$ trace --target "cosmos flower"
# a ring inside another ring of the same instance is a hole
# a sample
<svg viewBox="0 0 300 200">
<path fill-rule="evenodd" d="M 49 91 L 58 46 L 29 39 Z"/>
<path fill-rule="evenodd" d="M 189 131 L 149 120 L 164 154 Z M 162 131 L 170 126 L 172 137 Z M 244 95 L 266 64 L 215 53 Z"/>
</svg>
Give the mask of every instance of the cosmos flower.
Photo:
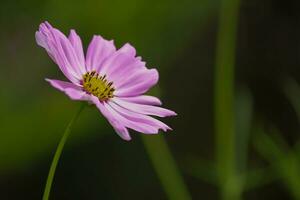
<svg viewBox="0 0 300 200">
<path fill-rule="evenodd" d="M 127 43 L 118 50 L 112 41 L 108 41 L 98 35 L 94 36 L 88 47 L 86 57 L 84 54 L 81 40 L 74 30 L 71 30 L 69 36 L 67 37 L 57 29 L 52 27 L 48 22 L 40 24 L 39 30 L 36 33 L 36 40 L 39 46 L 43 47 L 52 59 L 59 67 L 62 72 L 69 81 L 46 79 L 53 87 L 63 92 L 73 100 L 86 101 L 95 105 L 107 119 L 121 138 L 127 140 L 131 139 L 127 128 L 146 134 L 156 134 L 160 129 L 164 131 L 171 130 L 169 126 L 154 118 L 152 116 L 164 117 L 177 115 L 173 111 L 160 107 L 161 102 L 158 98 L 143 94 L 158 82 L 159 75 L 156 69 L 147 69 L 141 58 L 136 56 L 136 51 L 134 47 Z"/>
</svg>

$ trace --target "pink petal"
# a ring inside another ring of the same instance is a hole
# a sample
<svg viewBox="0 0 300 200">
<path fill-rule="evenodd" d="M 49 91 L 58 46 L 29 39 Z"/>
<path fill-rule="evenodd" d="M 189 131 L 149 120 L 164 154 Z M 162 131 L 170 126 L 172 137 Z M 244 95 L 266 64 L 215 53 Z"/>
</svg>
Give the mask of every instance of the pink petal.
<svg viewBox="0 0 300 200">
<path fill-rule="evenodd" d="M 136 121 L 131 118 L 126 117 L 109 105 L 110 104 L 105 103 L 104 105 L 112 114 L 116 119 L 127 127 L 142 133 L 146 133 L 150 134 L 157 133 L 157 128 L 154 127 L 150 125 L 145 123 L 141 123 L 140 121 Z"/>
<path fill-rule="evenodd" d="M 47 23 L 42 23 L 40 26 L 39 31 L 36 32 L 36 40 L 38 44 L 39 45 L 44 48 L 45 48 L 48 54 L 52 59 L 60 68 L 61 70 L 68 79 L 75 83 L 79 81 L 77 79 L 73 77 L 72 72 L 69 72 L 69 70 L 67 70 L 61 60 L 55 47 L 56 46 L 52 35 L 50 29 L 52 29 L 51 25 L 46 22 Z"/>
<path fill-rule="evenodd" d="M 122 97 L 127 97 L 140 95 L 146 92 L 158 82 L 159 75 L 156 69 L 152 69 L 148 70 L 141 69 L 130 75 L 131 74 L 129 74 L 122 79 L 120 81 L 115 83 L 117 89 L 114 94 L 117 96 Z"/>
<path fill-rule="evenodd" d="M 47 38 L 46 38 L 47 36 L 41 32 L 40 31 L 36 31 L 35 36 L 37 44 L 45 49 L 46 49 L 47 52 L 50 52 L 51 55 L 50 48 L 48 46 L 47 42 Z"/>
<path fill-rule="evenodd" d="M 123 139 L 128 141 L 132 139 L 131 138 L 127 129 L 121 121 L 119 121 L 113 113 L 108 109 L 107 108 L 104 103 L 100 102 L 98 99 L 94 98 L 93 97 L 93 101 L 94 103 L 100 111 L 106 118 L 112 126 L 119 136 Z"/>
<path fill-rule="evenodd" d="M 119 53 L 123 53 L 130 57 L 134 58 L 136 55 L 136 51 L 134 47 L 128 43 L 127 43 L 121 47 L 118 51 Z"/>
<path fill-rule="evenodd" d="M 80 38 L 77 34 L 75 30 L 71 30 L 68 38 L 70 42 L 73 47 L 74 50 L 79 63 L 80 64 L 79 67 L 81 74 L 85 74 L 86 72 L 85 64 L 85 60 L 84 56 L 82 43 Z"/>
<path fill-rule="evenodd" d="M 106 59 L 103 63 L 99 70 L 99 74 L 104 75 L 106 75 L 110 82 L 111 81 L 116 82 L 122 77 L 118 76 L 114 76 L 114 72 L 115 74 L 117 70 L 120 69 L 126 70 L 134 60 L 134 58 L 132 58 L 126 55 L 127 54 L 114 53 L 114 54 Z M 127 71 L 126 73 L 128 73 Z"/>
<path fill-rule="evenodd" d="M 142 94 L 146 92 L 150 88 L 157 83 L 158 79 L 158 73 L 156 69 L 150 69 L 150 70 L 145 67 L 145 62 L 141 61 L 141 57 L 135 57 L 137 51 L 131 45 L 127 43 L 121 48 L 105 58 L 101 63 L 97 69 L 99 74 L 103 76 L 106 75 L 108 81 L 111 81 L 116 89 L 116 95 L 121 96 L 134 96 Z M 89 48 L 91 50 L 88 52 L 94 52 L 96 58 L 96 54 L 101 54 L 100 50 L 97 51 L 92 49 L 97 38 L 94 38 Z M 98 38 L 98 41 L 101 41 L 100 38 Z M 91 64 L 87 64 L 88 66 Z"/>
<path fill-rule="evenodd" d="M 139 104 L 154 105 L 162 105 L 161 101 L 156 97 L 152 96 L 144 95 L 140 95 L 142 96 L 126 97 L 118 97 L 122 100 L 124 100 L 130 102 Z"/>
<path fill-rule="evenodd" d="M 59 67 L 66 77 L 75 84 L 79 84 L 79 80 L 83 77 L 79 72 L 79 67 L 78 60 L 76 56 L 73 48 L 69 41 L 59 30 L 55 29 L 47 22 L 41 24 L 38 32 L 36 32 L 36 38 L 37 42 L 41 47 L 45 48 L 48 54 Z"/>
<path fill-rule="evenodd" d="M 99 74 L 103 75 L 107 75 L 107 76 L 110 81 L 117 82 L 124 78 L 127 74 L 131 74 L 135 73 L 136 70 L 147 69 L 145 66 L 145 62 L 141 61 L 140 57 L 135 58 L 136 52 L 135 48 L 128 43 L 122 47 L 111 55 L 103 62 L 99 68 Z"/>
<path fill-rule="evenodd" d="M 178 115 L 175 112 L 167 109 L 155 106 L 138 104 L 134 103 L 128 102 L 117 97 L 114 97 L 113 100 L 115 103 L 128 110 L 138 113 L 146 115 L 152 115 L 162 117 L 171 116 L 173 116 Z"/>
<path fill-rule="evenodd" d="M 72 83 L 58 80 L 46 79 L 53 87 L 63 92 L 69 96 L 72 100 L 78 100 L 82 101 L 85 100 L 89 100 L 89 95 L 85 92 L 78 86 Z"/>
<path fill-rule="evenodd" d="M 99 72 L 99 68 L 100 68 L 104 60 L 114 53 L 116 50 L 113 41 L 110 41 L 106 40 L 100 36 L 94 36 L 88 48 L 86 58 L 86 63 L 87 71 L 91 71 L 95 70 L 95 71 Z"/>
<path fill-rule="evenodd" d="M 158 130 L 161 129 L 165 131 L 170 130 L 171 130 L 171 128 L 162 122 L 152 117 L 134 112 L 131 111 L 121 107 L 121 106 L 118 105 L 111 101 L 107 103 L 115 110 L 127 119 L 132 121 L 138 123 L 142 124 L 142 126 L 149 126 L 153 127 L 153 132 L 149 132 L 147 133 L 154 134 L 158 133 Z"/>
<path fill-rule="evenodd" d="M 105 73 L 109 79 L 114 82 L 114 86 L 117 87 L 122 84 L 125 80 L 129 76 L 136 73 L 137 71 L 146 70 L 145 63 L 140 60 L 140 59 L 128 56 L 128 54 L 121 53 L 120 54 L 118 50 L 118 53 L 116 53 L 105 61 L 102 68 L 101 69 L 100 73 L 104 75 Z"/>
<path fill-rule="evenodd" d="M 80 62 L 79 64 L 79 59 L 78 59 L 74 49 L 68 38 L 62 33 L 58 30 L 57 29 L 53 29 L 54 37 L 56 38 L 57 42 L 57 49 L 59 54 L 62 58 L 66 66 L 69 70 L 73 70 L 75 72 L 75 76 L 79 79 L 81 79 L 83 74 L 80 70 L 81 67 L 82 69 Z"/>
</svg>

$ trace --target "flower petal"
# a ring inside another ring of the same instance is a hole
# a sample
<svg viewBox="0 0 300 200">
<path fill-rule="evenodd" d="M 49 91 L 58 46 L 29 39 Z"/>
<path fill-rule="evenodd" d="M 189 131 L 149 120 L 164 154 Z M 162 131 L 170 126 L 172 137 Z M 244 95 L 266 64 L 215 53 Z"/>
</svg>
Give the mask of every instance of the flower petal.
<svg viewBox="0 0 300 200">
<path fill-rule="evenodd" d="M 136 72 L 131 74 L 126 77 L 115 83 L 117 89 L 116 90 L 114 94 L 119 97 L 127 97 L 140 95 L 146 92 L 158 82 L 159 75 L 156 69 L 149 69 L 151 70 L 145 69 L 140 69 L 142 70 L 137 70 Z"/>
<path fill-rule="evenodd" d="M 80 72 L 81 65 L 73 47 L 71 43 L 67 37 L 57 29 L 53 29 L 54 37 L 55 37 L 57 42 L 56 43 L 58 52 L 64 61 L 67 68 L 72 69 L 75 73 L 77 78 L 80 79 L 82 78 L 83 73 Z"/>
<path fill-rule="evenodd" d="M 110 41 L 106 40 L 100 36 L 94 36 L 91 42 L 88 47 L 86 58 L 86 63 L 87 71 L 91 71 L 95 70 L 95 71 L 99 72 L 99 68 L 100 68 L 104 60 L 114 53 L 116 50 L 113 41 Z"/>
<path fill-rule="evenodd" d="M 106 105 L 105 107 L 105 103 L 100 102 L 98 99 L 94 98 L 93 97 L 93 101 L 94 103 L 100 111 L 106 118 L 112 126 L 118 135 L 123 139 L 128 141 L 132 139 L 131 138 L 129 134 L 128 129 L 118 120 L 116 116 L 112 114 L 112 113 L 109 109 L 108 110 Z"/>
<path fill-rule="evenodd" d="M 136 123 L 140 123 L 143 126 L 151 126 L 153 131 L 151 133 L 150 131 L 147 133 L 154 134 L 158 133 L 158 129 L 162 129 L 163 131 L 172 130 L 171 128 L 162 122 L 152 117 L 134 112 L 133 112 L 122 107 L 111 101 L 107 103 L 121 115 L 125 117 L 127 119 L 132 121 Z"/>
<path fill-rule="evenodd" d="M 114 102 L 124 108 L 137 113 L 148 115 L 152 115 L 161 117 L 172 116 L 176 116 L 177 114 L 173 111 L 163 108 L 155 106 L 138 104 L 126 101 L 121 99 L 117 97 L 114 97 L 113 100 Z"/>
<path fill-rule="evenodd" d="M 46 79 L 46 81 L 50 83 L 53 87 L 63 92 L 69 96 L 72 100 L 79 100 L 81 101 L 88 100 L 90 99 L 88 94 L 85 92 L 78 86 L 72 83 L 58 80 Z"/>
<path fill-rule="evenodd" d="M 79 63 L 80 64 L 79 67 L 81 74 L 85 74 L 86 72 L 85 64 L 85 60 L 84 56 L 82 43 L 80 38 L 77 34 L 75 30 L 71 30 L 68 38 L 73 47 L 74 50 Z"/>
<path fill-rule="evenodd" d="M 154 105 L 162 105 L 162 103 L 157 97 L 145 95 L 140 95 L 142 96 L 125 97 L 119 97 L 120 99 L 130 102 L 139 104 Z"/>
<path fill-rule="evenodd" d="M 121 69 L 121 70 L 127 72 L 125 73 L 129 73 L 131 72 L 127 71 L 131 69 L 127 66 L 130 66 L 131 63 L 134 62 L 134 58 L 130 57 L 123 53 L 114 53 L 113 55 L 109 57 L 104 61 L 102 65 L 99 69 L 99 74 L 103 76 L 104 75 L 106 75 L 109 80 L 109 81 L 118 82 L 120 78 L 121 80 L 122 78 L 122 76 L 125 75 L 124 73 L 119 76 L 115 76 L 116 72 L 117 71 Z"/>
<path fill-rule="evenodd" d="M 136 55 L 136 51 L 135 49 L 131 44 L 127 43 L 121 47 L 118 51 L 119 53 L 123 53 L 130 57 L 134 58 Z"/>
<path fill-rule="evenodd" d="M 47 22 L 41 24 L 38 32 L 36 32 L 36 38 L 37 42 L 41 47 L 45 48 L 48 54 L 59 67 L 66 77 L 75 84 L 79 84 L 79 80 L 82 78 L 79 69 L 80 66 L 77 58 L 73 48 L 69 40 L 58 30 L 54 28 Z"/>
<path fill-rule="evenodd" d="M 51 33 L 49 29 L 53 27 L 49 27 L 48 29 L 47 23 L 42 23 L 44 24 L 41 24 L 38 32 L 36 32 L 36 40 L 39 46 L 44 47 L 48 54 L 52 59 L 59 67 L 63 73 L 68 79 L 74 83 L 77 83 L 78 81 L 74 76 L 72 73 L 75 73 L 66 68 L 57 51 L 55 47 L 55 43 Z"/>
<path fill-rule="evenodd" d="M 148 69 L 145 66 L 145 62 L 142 62 L 139 58 L 131 57 L 133 56 L 128 56 L 128 54 L 117 52 L 119 53 L 116 53 L 105 61 L 100 71 L 101 76 L 102 75 L 107 75 L 110 81 L 114 82 L 114 86 L 118 87 L 118 85 L 121 85 L 127 78 L 129 76 L 136 73 L 137 71 L 146 70 Z"/>
<path fill-rule="evenodd" d="M 144 62 L 142 61 L 140 57 L 135 57 L 136 51 L 134 47 L 127 43 L 122 47 L 118 50 L 106 58 L 100 65 L 98 69 L 98 73 L 102 76 L 106 75 L 107 80 L 114 83 L 113 84 L 116 90 L 116 96 L 134 96 L 142 94 L 146 92 L 150 88 L 157 83 L 158 79 L 158 73 L 156 69 L 147 69 Z"/>
<path fill-rule="evenodd" d="M 127 127 L 142 133 L 150 134 L 157 133 L 158 131 L 158 129 L 146 123 L 141 123 L 143 122 L 134 119 L 127 116 L 126 117 L 117 110 L 114 109 L 110 104 L 106 103 L 105 102 L 105 107 L 109 110 L 116 119 Z"/>
</svg>

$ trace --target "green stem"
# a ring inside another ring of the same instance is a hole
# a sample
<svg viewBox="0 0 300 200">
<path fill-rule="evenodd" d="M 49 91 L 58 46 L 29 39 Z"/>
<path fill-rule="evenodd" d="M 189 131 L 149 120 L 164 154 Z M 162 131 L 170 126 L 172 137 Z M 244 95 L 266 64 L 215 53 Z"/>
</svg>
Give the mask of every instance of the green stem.
<svg viewBox="0 0 300 200">
<path fill-rule="evenodd" d="M 157 135 L 155 136 L 142 136 L 143 143 L 152 163 L 160 181 L 167 195 L 169 200 L 190 200 L 191 198 L 182 177 L 179 172 L 174 159 L 173 158 L 166 142 L 162 135 Z"/>
<path fill-rule="evenodd" d="M 45 188 L 43 196 L 43 200 L 48 200 L 49 198 L 50 193 L 53 180 L 58 162 L 62 152 L 64 146 L 69 135 L 71 131 L 71 129 L 74 123 L 78 118 L 80 114 L 85 106 L 85 104 L 82 104 L 80 108 L 77 112 L 73 117 L 66 128 L 64 133 L 59 143 L 54 156 L 49 172 Z"/>
<path fill-rule="evenodd" d="M 217 45 L 215 77 L 215 110 L 216 144 L 216 152 L 217 166 L 220 188 L 221 186 L 222 199 L 227 200 L 231 200 L 240 199 L 238 180 L 236 179 L 235 146 L 236 144 L 235 139 L 234 110 L 233 106 L 234 98 L 234 71 L 235 59 L 236 31 L 238 18 L 239 0 L 221 0 L 220 16 L 219 21 L 219 28 Z"/>
</svg>

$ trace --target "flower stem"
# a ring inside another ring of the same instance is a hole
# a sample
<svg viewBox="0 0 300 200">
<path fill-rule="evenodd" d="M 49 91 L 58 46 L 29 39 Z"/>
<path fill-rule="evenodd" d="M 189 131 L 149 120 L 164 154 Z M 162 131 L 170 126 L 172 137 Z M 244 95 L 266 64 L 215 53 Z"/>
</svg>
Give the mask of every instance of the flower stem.
<svg viewBox="0 0 300 200">
<path fill-rule="evenodd" d="M 160 181 L 167 195 L 169 200 L 190 200 L 191 198 L 189 193 L 176 165 L 174 158 L 173 158 L 166 142 L 162 135 L 151 136 L 151 137 L 142 135 L 142 138 L 145 148 L 148 154 Z"/>
<path fill-rule="evenodd" d="M 54 156 L 49 172 L 45 188 L 43 196 L 43 200 L 48 200 L 49 198 L 50 193 L 53 180 L 58 162 L 62 152 L 63 148 L 70 133 L 73 125 L 74 123 L 78 118 L 85 106 L 84 102 L 80 107 L 76 114 L 73 117 L 66 128 L 62 137 L 59 143 Z"/>
<path fill-rule="evenodd" d="M 237 21 L 238 23 L 239 0 L 221 0 L 219 23 L 219 28 L 217 45 L 215 77 L 215 111 L 216 155 L 219 184 L 221 191 L 222 200 L 236 200 L 241 198 L 239 182 L 236 175 L 236 157 L 235 153 L 236 149 L 235 147 L 236 143 L 235 134 L 234 110 L 233 106 L 234 102 L 234 77 L 235 55 L 236 37 Z"/>
</svg>

